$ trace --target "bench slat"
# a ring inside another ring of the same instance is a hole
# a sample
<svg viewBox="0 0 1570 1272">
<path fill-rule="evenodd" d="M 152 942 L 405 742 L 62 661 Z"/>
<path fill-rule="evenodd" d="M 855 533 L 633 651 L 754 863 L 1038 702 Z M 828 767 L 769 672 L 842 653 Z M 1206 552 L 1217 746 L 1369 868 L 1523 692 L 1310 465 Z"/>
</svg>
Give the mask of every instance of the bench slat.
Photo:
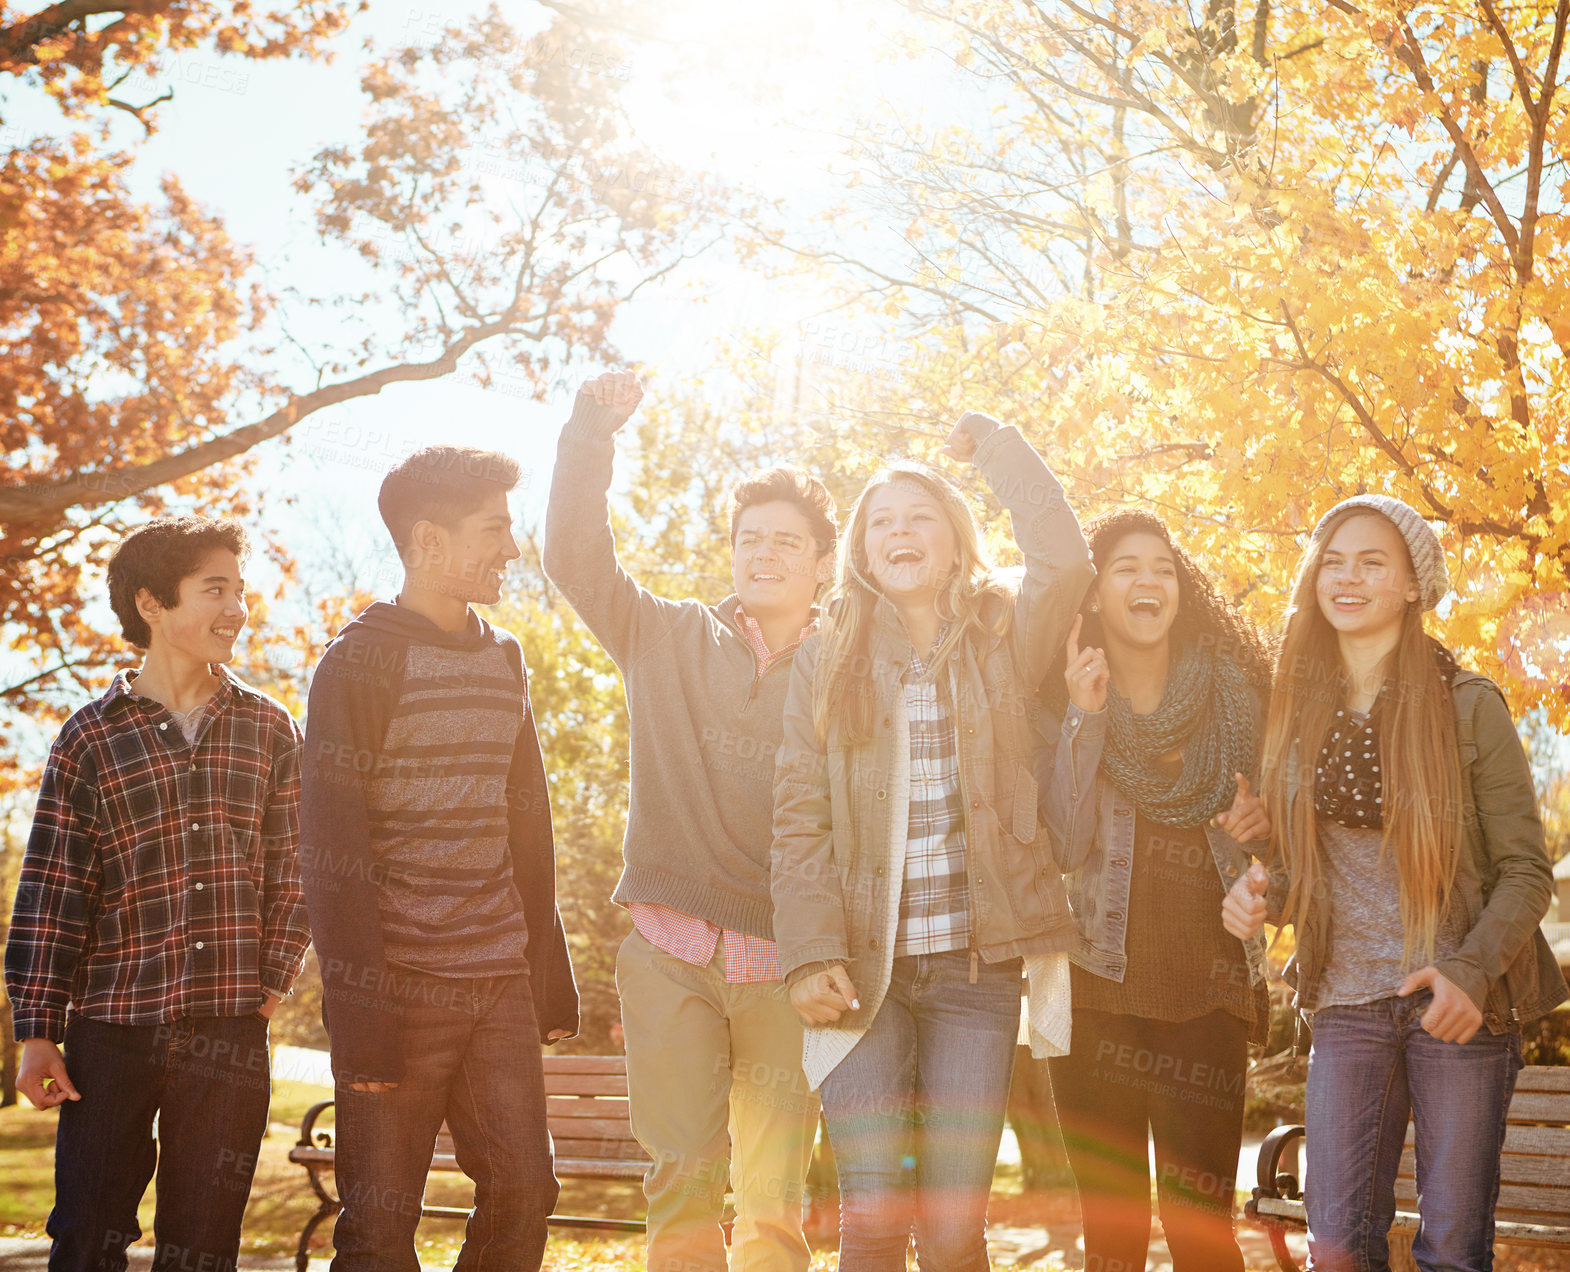
<svg viewBox="0 0 1570 1272">
<path fill-rule="evenodd" d="M 621 1128 L 619 1132 L 603 1135 L 558 1135 L 553 1131 L 553 1139 L 557 1157 L 568 1156 L 581 1159 L 622 1159 L 632 1156 L 647 1161 L 647 1154 L 639 1143 Z M 457 1170 L 455 1149 L 449 1137 L 444 1137 L 437 1142 L 431 1170 Z"/>
<path fill-rule="evenodd" d="M 314 1164 L 331 1166 L 335 1159 L 334 1149 L 314 1146 L 305 1146 L 295 1145 L 289 1150 L 288 1159 L 291 1163 L 302 1165 Z"/>
<path fill-rule="evenodd" d="M 543 1055 L 542 1061 L 547 1087 L 551 1086 L 553 1077 L 560 1074 L 618 1074 L 625 1076 L 625 1056 L 555 1055 Z"/>
<path fill-rule="evenodd" d="M 646 1167 L 646 1163 L 629 1160 L 591 1160 L 560 1158 L 555 1161 L 555 1172 L 559 1178 L 611 1179 L 633 1181 L 642 1181 Z"/>
<path fill-rule="evenodd" d="M 1570 1160 L 1570 1128 L 1539 1126 L 1508 1126 L 1506 1132 L 1504 1150 L 1506 1155 L 1515 1154 L 1557 1156 Z"/>
<path fill-rule="evenodd" d="M 1557 1092 L 1570 1094 L 1570 1066 L 1527 1066 L 1520 1071 L 1516 1086 L 1516 1092 Z"/>
<path fill-rule="evenodd" d="M 565 1073 L 551 1077 L 547 1086 L 547 1096 L 581 1095 L 627 1097 L 627 1085 L 625 1077 L 612 1074 L 578 1073 Z"/>
<path fill-rule="evenodd" d="M 635 1140 L 626 1121 L 622 1119 L 606 1118 L 563 1118 L 549 1117 L 548 1124 L 552 1137 L 559 1140 L 565 1138 L 622 1140 L 631 1141 Z"/>
<path fill-rule="evenodd" d="M 1570 1121 L 1570 1101 L 1560 1092 L 1518 1091 L 1511 1102 L 1507 1119 L 1510 1123 L 1531 1122 L 1543 1122 L 1563 1125 Z"/>
<path fill-rule="evenodd" d="M 648 1161 L 639 1148 L 639 1156 L 623 1155 L 600 1157 L 583 1150 L 592 1143 L 598 1149 L 598 1142 L 581 1141 L 576 1146 L 577 1151 L 571 1156 L 563 1154 L 555 1158 L 555 1169 L 559 1177 L 623 1179 L 641 1179 Z M 301 1147 L 297 1145 L 290 1150 L 287 1160 L 296 1165 L 314 1165 L 331 1169 L 335 1160 L 333 1150 L 315 1147 Z M 450 1153 L 439 1153 L 433 1156 L 430 1171 L 458 1172 L 457 1159 Z"/>
<path fill-rule="evenodd" d="M 624 1097 L 604 1096 L 547 1096 L 547 1115 L 552 1118 L 562 1117 L 615 1118 L 625 1122 L 630 1116 L 628 1100 Z"/>
<path fill-rule="evenodd" d="M 1570 1246 L 1570 1230 L 1526 1222 L 1501 1220 L 1496 1225 L 1496 1239 L 1500 1241 L 1540 1245 Z M 1297 1227 L 1306 1226 L 1306 1215 L 1303 1202 L 1282 1199 L 1262 1198 L 1255 1203 L 1257 1211 L 1261 1216 L 1282 1220 Z M 1415 1231 L 1418 1221 L 1417 1215 L 1398 1212 L 1391 1226 L 1393 1231 Z"/>
<path fill-rule="evenodd" d="M 618 1141 L 571 1139 L 556 1140 L 557 1157 L 562 1158 L 604 1160 L 634 1160 L 646 1164 L 650 1158 L 636 1141 Z"/>
</svg>

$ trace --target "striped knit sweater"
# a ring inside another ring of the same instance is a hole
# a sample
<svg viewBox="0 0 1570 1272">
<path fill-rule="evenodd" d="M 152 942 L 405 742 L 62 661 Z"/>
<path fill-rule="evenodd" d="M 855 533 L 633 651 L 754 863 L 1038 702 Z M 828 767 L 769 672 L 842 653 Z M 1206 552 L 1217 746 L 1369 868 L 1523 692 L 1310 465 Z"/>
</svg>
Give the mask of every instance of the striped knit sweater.
<svg viewBox="0 0 1570 1272">
<path fill-rule="evenodd" d="M 576 1027 L 576 996 L 554 900 L 554 867 L 548 799 L 517 641 L 471 613 L 467 630 L 451 634 L 396 604 L 376 603 L 338 634 L 313 676 L 306 730 L 300 862 L 324 984 L 324 1015 L 332 1040 L 334 1070 L 344 1081 L 397 1080 L 401 1072 L 399 968 L 460 979 L 530 973 L 541 1030 Z"/>
</svg>

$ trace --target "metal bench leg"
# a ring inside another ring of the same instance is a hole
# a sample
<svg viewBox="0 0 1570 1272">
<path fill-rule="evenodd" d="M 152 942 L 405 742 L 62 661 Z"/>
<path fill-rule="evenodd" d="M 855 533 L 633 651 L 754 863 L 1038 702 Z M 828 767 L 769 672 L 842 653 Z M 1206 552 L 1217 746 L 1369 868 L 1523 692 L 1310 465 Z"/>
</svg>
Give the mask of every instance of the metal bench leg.
<svg viewBox="0 0 1570 1272">
<path fill-rule="evenodd" d="M 1301 1272 L 1287 1243 L 1285 1226 L 1278 1224 L 1264 1225 L 1279 1269 L 1283 1272 Z"/>
<path fill-rule="evenodd" d="M 309 1245 L 314 1232 L 324 1219 L 335 1216 L 342 1207 L 339 1203 L 324 1197 L 318 1209 L 306 1223 L 301 1233 L 296 1254 L 296 1272 L 307 1272 L 309 1257 Z"/>
</svg>

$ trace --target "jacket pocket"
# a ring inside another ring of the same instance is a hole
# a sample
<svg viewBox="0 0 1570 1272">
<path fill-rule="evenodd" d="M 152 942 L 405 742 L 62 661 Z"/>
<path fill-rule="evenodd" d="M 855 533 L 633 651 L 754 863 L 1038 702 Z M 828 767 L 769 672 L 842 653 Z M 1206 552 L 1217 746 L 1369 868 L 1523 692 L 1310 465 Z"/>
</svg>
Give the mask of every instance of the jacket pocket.
<svg viewBox="0 0 1570 1272">
<path fill-rule="evenodd" d="M 1016 763 L 1014 789 L 1010 816 L 1011 830 L 1014 838 L 1029 845 L 1035 841 L 1038 824 L 1038 785 L 1030 766 Z"/>
</svg>

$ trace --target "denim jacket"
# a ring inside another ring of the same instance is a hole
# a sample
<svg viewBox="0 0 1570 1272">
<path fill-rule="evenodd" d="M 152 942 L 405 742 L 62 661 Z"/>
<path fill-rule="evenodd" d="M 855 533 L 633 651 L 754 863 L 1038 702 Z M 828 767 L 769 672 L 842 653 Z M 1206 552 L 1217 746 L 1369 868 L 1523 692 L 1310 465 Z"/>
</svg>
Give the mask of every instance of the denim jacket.
<svg viewBox="0 0 1570 1272">
<path fill-rule="evenodd" d="M 1070 955 L 1077 964 L 1096 974 L 1121 983 L 1126 971 L 1125 939 L 1136 821 L 1135 807 L 1099 770 L 1106 733 L 1107 711 L 1089 713 L 1071 704 L 1066 709 L 1057 744 L 1048 743 L 1038 762 L 1042 817 L 1051 836 L 1058 864 L 1065 874 L 1069 900 L 1079 931 L 1079 945 Z M 1229 889 L 1249 866 L 1251 852 L 1263 856 L 1267 841 L 1242 845 L 1223 829 L 1207 824 L 1204 829 L 1223 889 Z M 1263 933 L 1244 943 L 1251 985 L 1261 985 L 1268 976 Z"/>
<path fill-rule="evenodd" d="M 1530 769 L 1503 695 L 1489 678 L 1464 671 L 1453 682 L 1463 801 L 1463 850 L 1457 865 L 1456 886 L 1466 910 L 1468 932 L 1459 951 L 1437 964 L 1438 971 L 1464 991 L 1482 1013 L 1485 1025 L 1494 1035 L 1538 1018 L 1570 996 L 1563 976 L 1539 926 L 1552 896 L 1552 875 Z M 1296 925 L 1296 951 L 1285 976 L 1297 990 L 1297 1006 L 1312 1002 L 1333 941 L 1328 895 L 1315 896 Z M 1273 885 L 1267 899 L 1275 922 L 1285 896 Z M 1295 793 L 1299 769 L 1295 750 L 1289 760 L 1289 780 Z"/>
</svg>

